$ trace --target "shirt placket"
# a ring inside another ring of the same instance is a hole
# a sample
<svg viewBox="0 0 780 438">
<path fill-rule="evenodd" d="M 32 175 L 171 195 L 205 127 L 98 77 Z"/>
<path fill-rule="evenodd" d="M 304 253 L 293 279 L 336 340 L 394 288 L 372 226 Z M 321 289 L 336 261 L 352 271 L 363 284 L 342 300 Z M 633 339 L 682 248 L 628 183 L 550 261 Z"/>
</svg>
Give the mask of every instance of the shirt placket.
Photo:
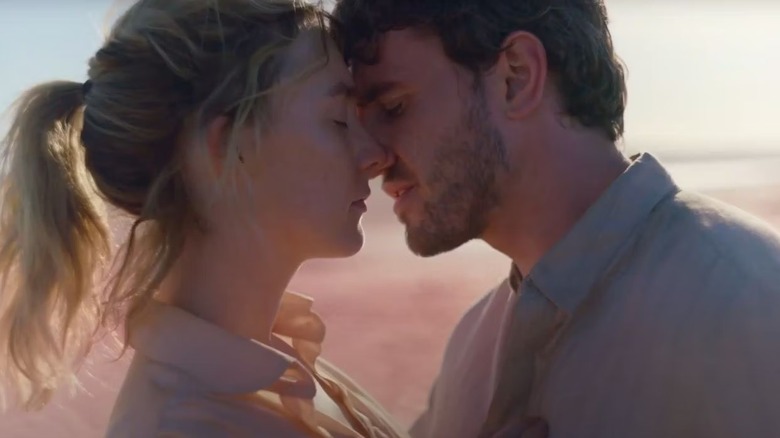
<svg viewBox="0 0 780 438">
<path fill-rule="evenodd" d="M 487 417 L 480 434 L 479 438 L 488 438 L 496 435 L 508 424 L 522 425 L 522 421 L 516 421 L 518 415 L 526 418 L 531 412 L 532 392 L 539 383 L 544 367 L 547 347 L 554 338 L 561 321 L 560 314 L 554 304 L 542 294 L 528 277 L 520 285 L 518 298 L 503 348 L 504 352 L 500 360 L 498 377 L 494 394 Z"/>
</svg>

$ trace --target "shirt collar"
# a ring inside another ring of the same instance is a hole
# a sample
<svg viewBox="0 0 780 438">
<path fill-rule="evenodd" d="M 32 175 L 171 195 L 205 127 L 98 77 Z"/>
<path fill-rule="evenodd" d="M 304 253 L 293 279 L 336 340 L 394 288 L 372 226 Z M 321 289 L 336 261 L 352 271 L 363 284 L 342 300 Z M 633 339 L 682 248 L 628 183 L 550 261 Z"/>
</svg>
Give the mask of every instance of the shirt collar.
<svg viewBox="0 0 780 438">
<path fill-rule="evenodd" d="M 310 298 L 287 291 L 282 299 L 272 333 L 292 340 L 292 348 L 274 335 L 273 346 L 236 335 L 179 308 L 152 300 L 137 318 L 133 319 L 130 335 L 130 345 L 139 353 L 154 361 L 173 367 L 196 379 L 212 391 L 227 394 L 249 393 L 273 387 L 278 390 L 282 385 L 287 393 L 312 398 L 316 390 L 312 379 L 306 377 L 302 361 L 311 367 L 319 352 L 325 329 L 321 319 L 311 310 L 312 302 Z M 291 374 L 299 377 L 290 381 Z"/>
<path fill-rule="evenodd" d="M 652 155 L 645 153 L 632 158 L 633 162 L 623 174 L 615 180 L 574 226 L 532 269 L 528 278 L 537 288 L 561 310 L 572 314 L 585 298 L 592 287 L 617 258 L 635 231 L 647 218 L 655 206 L 670 194 L 676 193 L 679 189 L 663 166 Z"/>
</svg>

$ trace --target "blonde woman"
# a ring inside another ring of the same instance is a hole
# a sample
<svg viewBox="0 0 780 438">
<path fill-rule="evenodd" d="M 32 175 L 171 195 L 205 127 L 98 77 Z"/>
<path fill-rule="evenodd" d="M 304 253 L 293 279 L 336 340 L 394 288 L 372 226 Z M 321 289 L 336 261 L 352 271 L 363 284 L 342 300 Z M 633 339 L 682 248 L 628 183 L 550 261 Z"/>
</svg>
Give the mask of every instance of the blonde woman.
<svg viewBox="0 0 780 438">
<path fill-rule="evenodd" d="M 360 220 L 369 194 L 368 181 L 387 167 L 389 158 L 359 130 L 350 100 L 351 76 L 326 34 L 320 9 L 288 0 L 141 0 L 119 19 L 103 47 L 90 59 L 87 83 L 55 82 L 34 87 L 21 97 L 5 142 L 0 231 L 0 273 L 2 277 L 0 344 L 6 395 L 30 409 L 41 407 L 57 387 L 73 378 L 73 370 L 89 349 L 98 329 L 126 322 L 128 344 L 136 353 L 114 408 L 107 435 L 111 437 L 193 436 L 200 437 L 395 437 L 404 434 L 370 397 L 318 356 L 325 328 L 305 297 L 284 291 L 302 261 L 316 257 L 346 257 L 358 252 L 363 242 Z M 124 211 L 135 219 L 122 252 L 113 255 L 102 211 L 103 201 Z M 107 288 L 97 287 L 110 270 Z"/>
</svg>

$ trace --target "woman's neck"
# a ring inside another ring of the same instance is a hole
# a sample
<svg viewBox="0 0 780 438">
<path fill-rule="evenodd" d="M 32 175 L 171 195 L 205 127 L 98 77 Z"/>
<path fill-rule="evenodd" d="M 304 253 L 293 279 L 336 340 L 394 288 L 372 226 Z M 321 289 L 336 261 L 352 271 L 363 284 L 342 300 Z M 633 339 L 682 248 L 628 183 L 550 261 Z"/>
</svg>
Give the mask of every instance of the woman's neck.
<svg viewBox="0 0 780 438">
<path fill-rule="evenodd" d="M 166 280 L 157 298 L 166 303 L 179 307 L 232 333 L 263 342 L 268 342 L 281 299 L 290 281 L 302 262 L 285 255 L 283 251 L 252 239 L 229 239 L 222 236 L 202 235 L 189 241 L 176 265 Z"/>
</svg>

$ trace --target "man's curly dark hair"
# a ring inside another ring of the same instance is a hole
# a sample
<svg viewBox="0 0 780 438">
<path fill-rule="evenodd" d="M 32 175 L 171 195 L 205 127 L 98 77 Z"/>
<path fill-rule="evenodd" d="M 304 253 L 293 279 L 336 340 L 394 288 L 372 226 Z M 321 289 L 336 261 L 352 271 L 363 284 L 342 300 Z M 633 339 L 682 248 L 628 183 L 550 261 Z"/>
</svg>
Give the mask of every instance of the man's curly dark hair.
<svg viewBox="0 0 780 438">
<path fill-rule="evenodd" d="M 496 62 L 506 37 L 514 31 L 526 31 L 536 36 L 546 48 L 548 65 L 562 97 L 566 112 L 584 126 L 601 128 L 615 142 L 623 135 L 626 94 L 624 67 L 614 52 L 604 0 L 337 0 L 332 16 L 334 21 L 332 30 L 348 62 L 370 64 L 377 62 L 376 48 L 379 37 L 387 31 L 414 28 L 431 31 L 439 37 L 449 58 L 476 74 L 490 69 Z"/>
</svg>

